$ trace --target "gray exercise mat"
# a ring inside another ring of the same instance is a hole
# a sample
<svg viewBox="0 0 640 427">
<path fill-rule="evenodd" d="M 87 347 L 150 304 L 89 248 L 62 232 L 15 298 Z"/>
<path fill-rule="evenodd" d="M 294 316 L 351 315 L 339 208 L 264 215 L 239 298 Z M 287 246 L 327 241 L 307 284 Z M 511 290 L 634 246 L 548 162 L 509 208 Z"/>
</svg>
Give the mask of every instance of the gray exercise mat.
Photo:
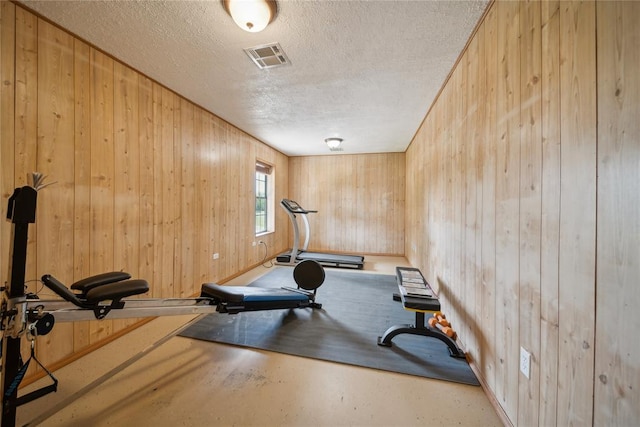
<svg viewBox="0 0 640 427">
<path fill-rule="evenodd" d="M 405 334 L 394 337 L 392 348 L 377 346 L 377 339 L 388 327 L 398 324 L 414 324 L 415 314 L 402 308 L 401 304 L 393 300 L 392 296 L 397 289 L 395 276 L 327 270 L 325 282 L 318 290 L 316 301 L 323 304 L 322 310 L 312 308 L 246 312 L 233 315 L 223 314 L 208 315 L 181 332 L 180 336 L 266 350 L 353 365 L 473 385 L 480 385 L 465 359 L 450 358 L 448 347 L 442 342 L 433 338 Z M 249 286 L 270 287 L 295 286 L 292 268 L 278 267 L 254 282 Z"/>
</svg>

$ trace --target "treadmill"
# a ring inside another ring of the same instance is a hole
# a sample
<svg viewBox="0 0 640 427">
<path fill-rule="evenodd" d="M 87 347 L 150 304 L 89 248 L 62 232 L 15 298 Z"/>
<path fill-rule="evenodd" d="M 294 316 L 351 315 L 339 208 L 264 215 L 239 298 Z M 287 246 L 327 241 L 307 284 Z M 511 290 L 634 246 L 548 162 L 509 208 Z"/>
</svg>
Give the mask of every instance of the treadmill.
<svg viewBox="0 0 640 427">
<path fill-rule="evenodd" d="M 291 251 L 280 254 L 276 258 L 277 264 L 294 265 L 303 260 L 313 259 L 324 266 L 331 267 L 339 267 L 346 268 L 363 269 L 364 263 L 364 257 L 356 255 L 336 254 L 313 252 L 307 251 L 310 233 L 309 221 L 307 215 L 311 213 L 317 213 L 317 210 L 307 210 L 301 207 L 297 202 L 287 199 L 282 199 L 280 203 L 281 207 L 286 211 L 291 221 L 294 232 L 293 247 Z M 297 218 L 297 215 L 301 216 L 303 220 L 305 228 L 305 240 L 303 246 L 300 248 L 300 236 Z"/>
</svg>

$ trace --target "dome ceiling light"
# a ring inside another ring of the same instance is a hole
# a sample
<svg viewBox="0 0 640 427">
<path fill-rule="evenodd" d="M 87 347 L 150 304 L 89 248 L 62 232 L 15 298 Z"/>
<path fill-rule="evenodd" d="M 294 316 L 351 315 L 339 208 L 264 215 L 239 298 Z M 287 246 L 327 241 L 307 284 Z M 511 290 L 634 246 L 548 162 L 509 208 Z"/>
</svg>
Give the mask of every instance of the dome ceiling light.
<svg viewBox="0 0 640 427">
<path fill-rule="evenodd" d="M 237 25 L 244 30 L 250 32 L 259 32 L 265 29 L 275 18 L 278 11 L 278 7 L 275 0 L 222 0 L 223 7 L 232 18 Z"/>
</svg>

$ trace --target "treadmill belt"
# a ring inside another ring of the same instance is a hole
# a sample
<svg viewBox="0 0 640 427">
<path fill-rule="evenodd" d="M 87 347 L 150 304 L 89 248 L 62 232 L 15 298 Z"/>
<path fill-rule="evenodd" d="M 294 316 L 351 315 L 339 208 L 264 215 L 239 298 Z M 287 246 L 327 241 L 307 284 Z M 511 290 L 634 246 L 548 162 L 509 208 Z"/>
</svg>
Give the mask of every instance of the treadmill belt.
<svg viewBox="0 0 640 427">
<path fill-rule="evenodd" d="M 339 265 L 362 265 L 363 263 L 364 257 L 360 256 L 356 256 L 335 254 L 318 253 L 310 252 L 303 252 L 299 253 L 297 259 L 304 260 L 309 259 L 314 260 L 321 263 L 329 263 Z"/>
</svg>

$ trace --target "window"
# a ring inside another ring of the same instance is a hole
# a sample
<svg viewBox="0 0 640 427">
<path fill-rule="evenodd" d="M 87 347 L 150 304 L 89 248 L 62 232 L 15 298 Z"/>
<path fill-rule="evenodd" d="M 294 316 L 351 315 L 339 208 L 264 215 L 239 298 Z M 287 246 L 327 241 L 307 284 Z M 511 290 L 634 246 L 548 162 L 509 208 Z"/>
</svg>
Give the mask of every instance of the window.
<svg viewBox="0 0 640 427">
<path fill-rule="evenodd" d="M 258 235 L 274 231 L 274 207 L 273 198 L 274 193 L 273 176 L 273 166 L 260 161 L 256 161 L 255 182 L 255 233 Z"/>
</svg>

